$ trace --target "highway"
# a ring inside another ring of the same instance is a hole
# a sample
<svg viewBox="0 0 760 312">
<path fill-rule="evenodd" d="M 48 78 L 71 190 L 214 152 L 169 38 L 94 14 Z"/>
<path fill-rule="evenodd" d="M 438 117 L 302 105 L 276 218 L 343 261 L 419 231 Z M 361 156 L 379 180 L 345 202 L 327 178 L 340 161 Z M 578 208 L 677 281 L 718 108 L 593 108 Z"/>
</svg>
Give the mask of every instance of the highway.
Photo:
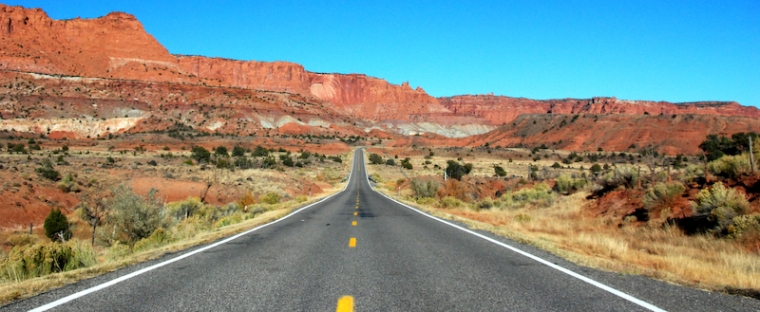
<svg viewBox="0 0 760 312">
<path fill-rule="evenodd" d="M 538 249 L 487 233 L 466 231 L 461 224 L 444 222 L 402 205 L 372 190 L 364 168 L 362 150 L 357 150 L 346 190 L 276 222 L 231 239 L 177 253 L 74 284 L 2 307 L 1 311 L 24 311 L 34 309 L 59 311 L 582 311 L 759 311 L 759 300 L 681 287 L 639 276 L 618 274 L 580 267 Z"/>
</svg>

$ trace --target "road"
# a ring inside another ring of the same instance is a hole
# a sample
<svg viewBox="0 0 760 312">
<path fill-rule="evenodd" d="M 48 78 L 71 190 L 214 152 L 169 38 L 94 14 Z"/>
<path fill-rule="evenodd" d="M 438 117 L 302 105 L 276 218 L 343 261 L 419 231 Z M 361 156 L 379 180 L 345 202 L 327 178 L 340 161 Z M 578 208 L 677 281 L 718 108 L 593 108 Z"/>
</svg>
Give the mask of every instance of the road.
<svg viewBox="0 0 760 312">
<path fill-rule="evenodd" d="M 280 221 L 233 239 L 171 255 L 68 286 L 2 307 L 3 311 L 24 311 L 40 307 L 58 311 L 337 311 L 525 311 L 643 311 L 660 309 L 674 311 L 760 311 L 760 300 L 707 292 L 673 285 L 638 276 L 622 275 L 580 267 L 535 248 L 482 232 L 471 233 L 399 204 L 372 190 L 367 180 L 362 151 L 358 149 L 346 189 L 316 205 L 303 209 Z M 524 252 L 544 260 L 529 259 Z"/>
</svg>

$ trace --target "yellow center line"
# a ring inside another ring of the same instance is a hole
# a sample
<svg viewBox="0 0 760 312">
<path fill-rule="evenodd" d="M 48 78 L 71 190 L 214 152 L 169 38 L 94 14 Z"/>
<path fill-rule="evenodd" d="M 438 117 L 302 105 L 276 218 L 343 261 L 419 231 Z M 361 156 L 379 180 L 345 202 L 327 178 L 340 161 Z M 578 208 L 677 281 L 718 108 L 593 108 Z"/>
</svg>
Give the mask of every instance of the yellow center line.
<svg viewBox="0 0 760 312">
<path fill-rule="evenodd" d="M 357 226 L 357 221 L 352 221 L 352 226 Z"/>
<path fill-rule="evenodd" d="M 352 248 L 356 247 L 356 238 L 352 238 L 354 237 L 350 238 L 349 243 L 349 247 Z"/>
<path fill-rule="evenodd" d="M 358 212 L 354 212 L 354 216 L 357 216 L 358 214 Z"/>
<path fill-rule="evenodd" d="M 338 300 L 336 312 L 353 312 L 354 310 L 354 298 L 351 296 L 343 296 Z"/>
</svg>

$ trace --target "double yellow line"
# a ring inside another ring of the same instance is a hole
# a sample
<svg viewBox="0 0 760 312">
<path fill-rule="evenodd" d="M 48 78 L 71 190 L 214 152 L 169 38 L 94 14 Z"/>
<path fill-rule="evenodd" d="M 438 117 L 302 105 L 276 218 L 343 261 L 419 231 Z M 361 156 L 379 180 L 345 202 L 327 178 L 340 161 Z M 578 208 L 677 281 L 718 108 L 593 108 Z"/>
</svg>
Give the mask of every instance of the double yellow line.
<svg viewBox="0 0 760 312">
<path fill-rule="evenodd" d="M 354 297 L 346 295 L 338 299 L 336 311 L 339 312 L 354 312 Z M 356 248 L 356 238 L 352 236 L 349 240 L 348 248 Z M 355 209 L 358 210 L 359 208 L 360 198 L 357 192 L 357 197 Z M 358 224 L 356 220 L 352 220 L 351 225 L 355 227 Z M 354 217 L 358 216 L 358 211 L 353 212 Z"/>
</svg>

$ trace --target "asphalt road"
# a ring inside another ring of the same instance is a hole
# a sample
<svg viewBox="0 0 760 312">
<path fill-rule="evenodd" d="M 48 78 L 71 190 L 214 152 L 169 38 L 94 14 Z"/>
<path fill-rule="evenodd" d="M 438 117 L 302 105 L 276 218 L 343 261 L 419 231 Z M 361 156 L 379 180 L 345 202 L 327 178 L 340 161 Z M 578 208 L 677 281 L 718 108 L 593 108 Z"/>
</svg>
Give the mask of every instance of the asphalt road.
<svg viewBox="0 0 760 312">
<path fill-rule="evenodd" d="M 24 311 L 52 303 L 54 311 L 330 311 L 354 309 L 358 311 L 642 311 L 660 309 L 674 311 L 760 311 L 760 300 L 684 288 L 638 276 L 622 275 L 580 267 L 531 247 L 481 232 L 477 236 L 398 204 L 371 189 L 362 163 L 363 155 L 359 149 L 346 190 L 318 204 L 302 210 L 276 223 L 214 246 L 202 246 L 71 285 L 0 308 L 4 311 Z M 537 261 L 504 246 L 510 246 L 544 259 Z M 53 302 L 73 294 L 80 297 L 59 305 Z M 187 257 L 153 269 L 149 268 L 179 256 Z M 118 278 L 125 279 L 107 287 L 98 286 Z M 92 292 L 92 287 L 103 288 Z"/>
</svg>

